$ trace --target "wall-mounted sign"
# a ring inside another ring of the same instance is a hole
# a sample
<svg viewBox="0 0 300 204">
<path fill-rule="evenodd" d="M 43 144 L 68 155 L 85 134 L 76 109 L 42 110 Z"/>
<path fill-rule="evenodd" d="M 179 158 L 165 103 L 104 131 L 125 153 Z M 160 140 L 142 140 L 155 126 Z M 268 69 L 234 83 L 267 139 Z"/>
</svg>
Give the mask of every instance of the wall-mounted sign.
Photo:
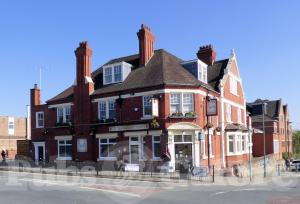
<svg viewBox="0 0 300 204">
<path fill-rule="evenodd" d="M 77 152 L 87 152 L 87 139 L 85 138 L 79 138 L 81 139 L 77 139 Z"/>
<path fill-rule="evenodd" d="M 127 171 L 138 172 L 139 170 L 139 164 L 125 164 L 125 171 Z"/>
<path fill-rule="evenodd" d="M 199 141 L 204 140 L 205 140 L 205 134 L 200 132 L 198 134 L 198 139 Z"/>
<path fill-rule="evenodd" d="M 217 99 L 207 99 L 206 102 L 206 115 L 209 116 L 216 116 L 218 114 Z"/>
<path fill-rule="evenodd" d="M 129 125 L 113 126 L 109 127 L 109 131 L 111 132 L 126 131 L 141 130 L 145 130 L 149 129 L 149 125 L 147 124 L 138 124 L 134 125 Z"/>
</svg>

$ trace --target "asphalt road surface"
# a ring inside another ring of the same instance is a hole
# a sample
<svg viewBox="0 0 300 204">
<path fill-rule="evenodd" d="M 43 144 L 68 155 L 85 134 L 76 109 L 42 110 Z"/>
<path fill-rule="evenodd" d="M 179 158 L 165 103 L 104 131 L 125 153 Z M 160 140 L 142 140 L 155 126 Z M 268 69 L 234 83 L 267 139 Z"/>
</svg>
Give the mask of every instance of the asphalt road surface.
<svg viewBox="0 0 300 204">
<path fill-rule="evenodd" d="M 300 177 L 295 176 L 283 179 L 274 179 L 264 183 L 256 184 L 238 185 L 227 182 L 216 184 L 208 184 L 184 182 L 160 182 L 136 181 L 121 179 L 92 178 L 84 177 L 35 174 L 28 173 L 6 172 L 0 172 L 0 203 L 3 204 L 90 204 L 100 203 L 111 204 L 115 203 L 122 204 L 140 203 L 147 204 L 153 203 L 164 204 L 210 203 L 215 204 L 232 204 L 236 203 L 249 204 L 300 204 Z"/>
</svg>

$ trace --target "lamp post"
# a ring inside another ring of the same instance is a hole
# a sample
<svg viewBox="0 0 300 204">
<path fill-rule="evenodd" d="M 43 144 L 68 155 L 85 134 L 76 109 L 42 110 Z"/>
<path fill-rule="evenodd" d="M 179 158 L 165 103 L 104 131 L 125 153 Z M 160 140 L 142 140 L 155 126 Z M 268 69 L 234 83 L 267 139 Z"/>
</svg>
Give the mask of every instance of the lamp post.
<svg viewBox="0 0 300 204">
<path fill-rule="evenodd" d="M 252 180 L 252 169 L 251 154 L 251 146 L 252 148 L 251 134 L 253 131 L 253 129 L 249 129 L 248 132 L 248 146 L 249 150 L 248 148 L 249 154 L 249 173 L 250 183 Z"/>
<path fill-rule="evenodd" d="M 265 117 L 266 107 L 266 103 L 264 103 L 266 102 L 262 103 L 262 112 L 263 128 L 263 143 L 264 159 L 264 178 L 266 178 L 266 141 L 265 126 Z"/>
</svg>

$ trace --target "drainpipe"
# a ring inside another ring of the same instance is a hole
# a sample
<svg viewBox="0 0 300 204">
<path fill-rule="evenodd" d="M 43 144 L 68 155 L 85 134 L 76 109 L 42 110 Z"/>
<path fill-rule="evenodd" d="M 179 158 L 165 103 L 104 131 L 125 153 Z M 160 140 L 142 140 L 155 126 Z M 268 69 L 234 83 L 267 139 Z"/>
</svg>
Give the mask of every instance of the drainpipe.
<svg viewBox="0 0 300 204">
<path fill-rule="evenodd" d="M 220 109 L 221 119 L 220 123 L 221 121 L 221 167 L 224 168 L 225 168 L 226 165 L 225 160 L 225 152 L 224 148 L 225 140 L 224 142 L 225 134 L 224 136 L 225 132 L 224 117 L 224 104 L 223 100 L 224 96 L 224 89 L 222 84 L 220 84 L 220 90 L 221 94 L 220 99 L 221 108 Z"/>
<path fill-rule="evenodd" d="M 27 114 L 26 129 L 26 139 L 29 140 L 31 139 L 31 118 L 30 109 L 30 105 L 27 105 L 26 110 L 27 108 L 26 112 L 27 110 Z"/>
</svg>

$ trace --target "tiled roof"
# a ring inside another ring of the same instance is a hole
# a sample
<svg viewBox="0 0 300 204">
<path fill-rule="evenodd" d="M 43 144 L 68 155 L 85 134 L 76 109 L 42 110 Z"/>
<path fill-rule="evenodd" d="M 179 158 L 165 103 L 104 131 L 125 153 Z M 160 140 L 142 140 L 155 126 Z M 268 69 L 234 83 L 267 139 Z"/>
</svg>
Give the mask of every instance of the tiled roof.
<svg viewBox="0 0 300 204">
<path fill-rule="evenodd" d="M 124 61 L 134 66 L 126 79 L 121 83 L 107 85 L 103 85 L 102 79 L 103 77 L 103 73 L 102 66 L 94 71 L 92 74 L 93 81 L 95 82 L 95 90 L 93 95 L 111 93 L 116 92 L 120 92 L 133 89 L 140 88 L 154 87 L 157 86 L 173 85 L 197 87 L 201 86 L 213 91 L 218 91 L 219 80 L 223 78 L 224 72 L 228 62 L 228 59 L 217 61 L 211 66 L 208 67 L 208 84 L 203 83 L 198 80 L 181 65 L 182 60 L 166 51 L 162 49 L 155 50 L 154 54 L 147 64 L 143 67 L 139 67 L 139 55 L 137 54 L 114 59 L 109 61 L 103 65 L 115 63 Z M 71 87 L 46 102 L 51 103 L 55 103 L 56 101 L 60 101 L 64 99 L 73 97 L 73 88 Z"/>
<path fill-rule="evenodd" d="M 247 108 L 251 115 L 252 121 L 254 121 L 258 122 L 262 120 L 262 106 L 261 104 L 265 102 L 267 105 L 267 112 L 265 116 L 265 120 L 277 120 L 279 116 L 280 108 L 280 100 L 275 100 L 271 101 L 269 100 L 265 100 L 257 99 L 255 102 L 247 104 Z"/>
</svg>

